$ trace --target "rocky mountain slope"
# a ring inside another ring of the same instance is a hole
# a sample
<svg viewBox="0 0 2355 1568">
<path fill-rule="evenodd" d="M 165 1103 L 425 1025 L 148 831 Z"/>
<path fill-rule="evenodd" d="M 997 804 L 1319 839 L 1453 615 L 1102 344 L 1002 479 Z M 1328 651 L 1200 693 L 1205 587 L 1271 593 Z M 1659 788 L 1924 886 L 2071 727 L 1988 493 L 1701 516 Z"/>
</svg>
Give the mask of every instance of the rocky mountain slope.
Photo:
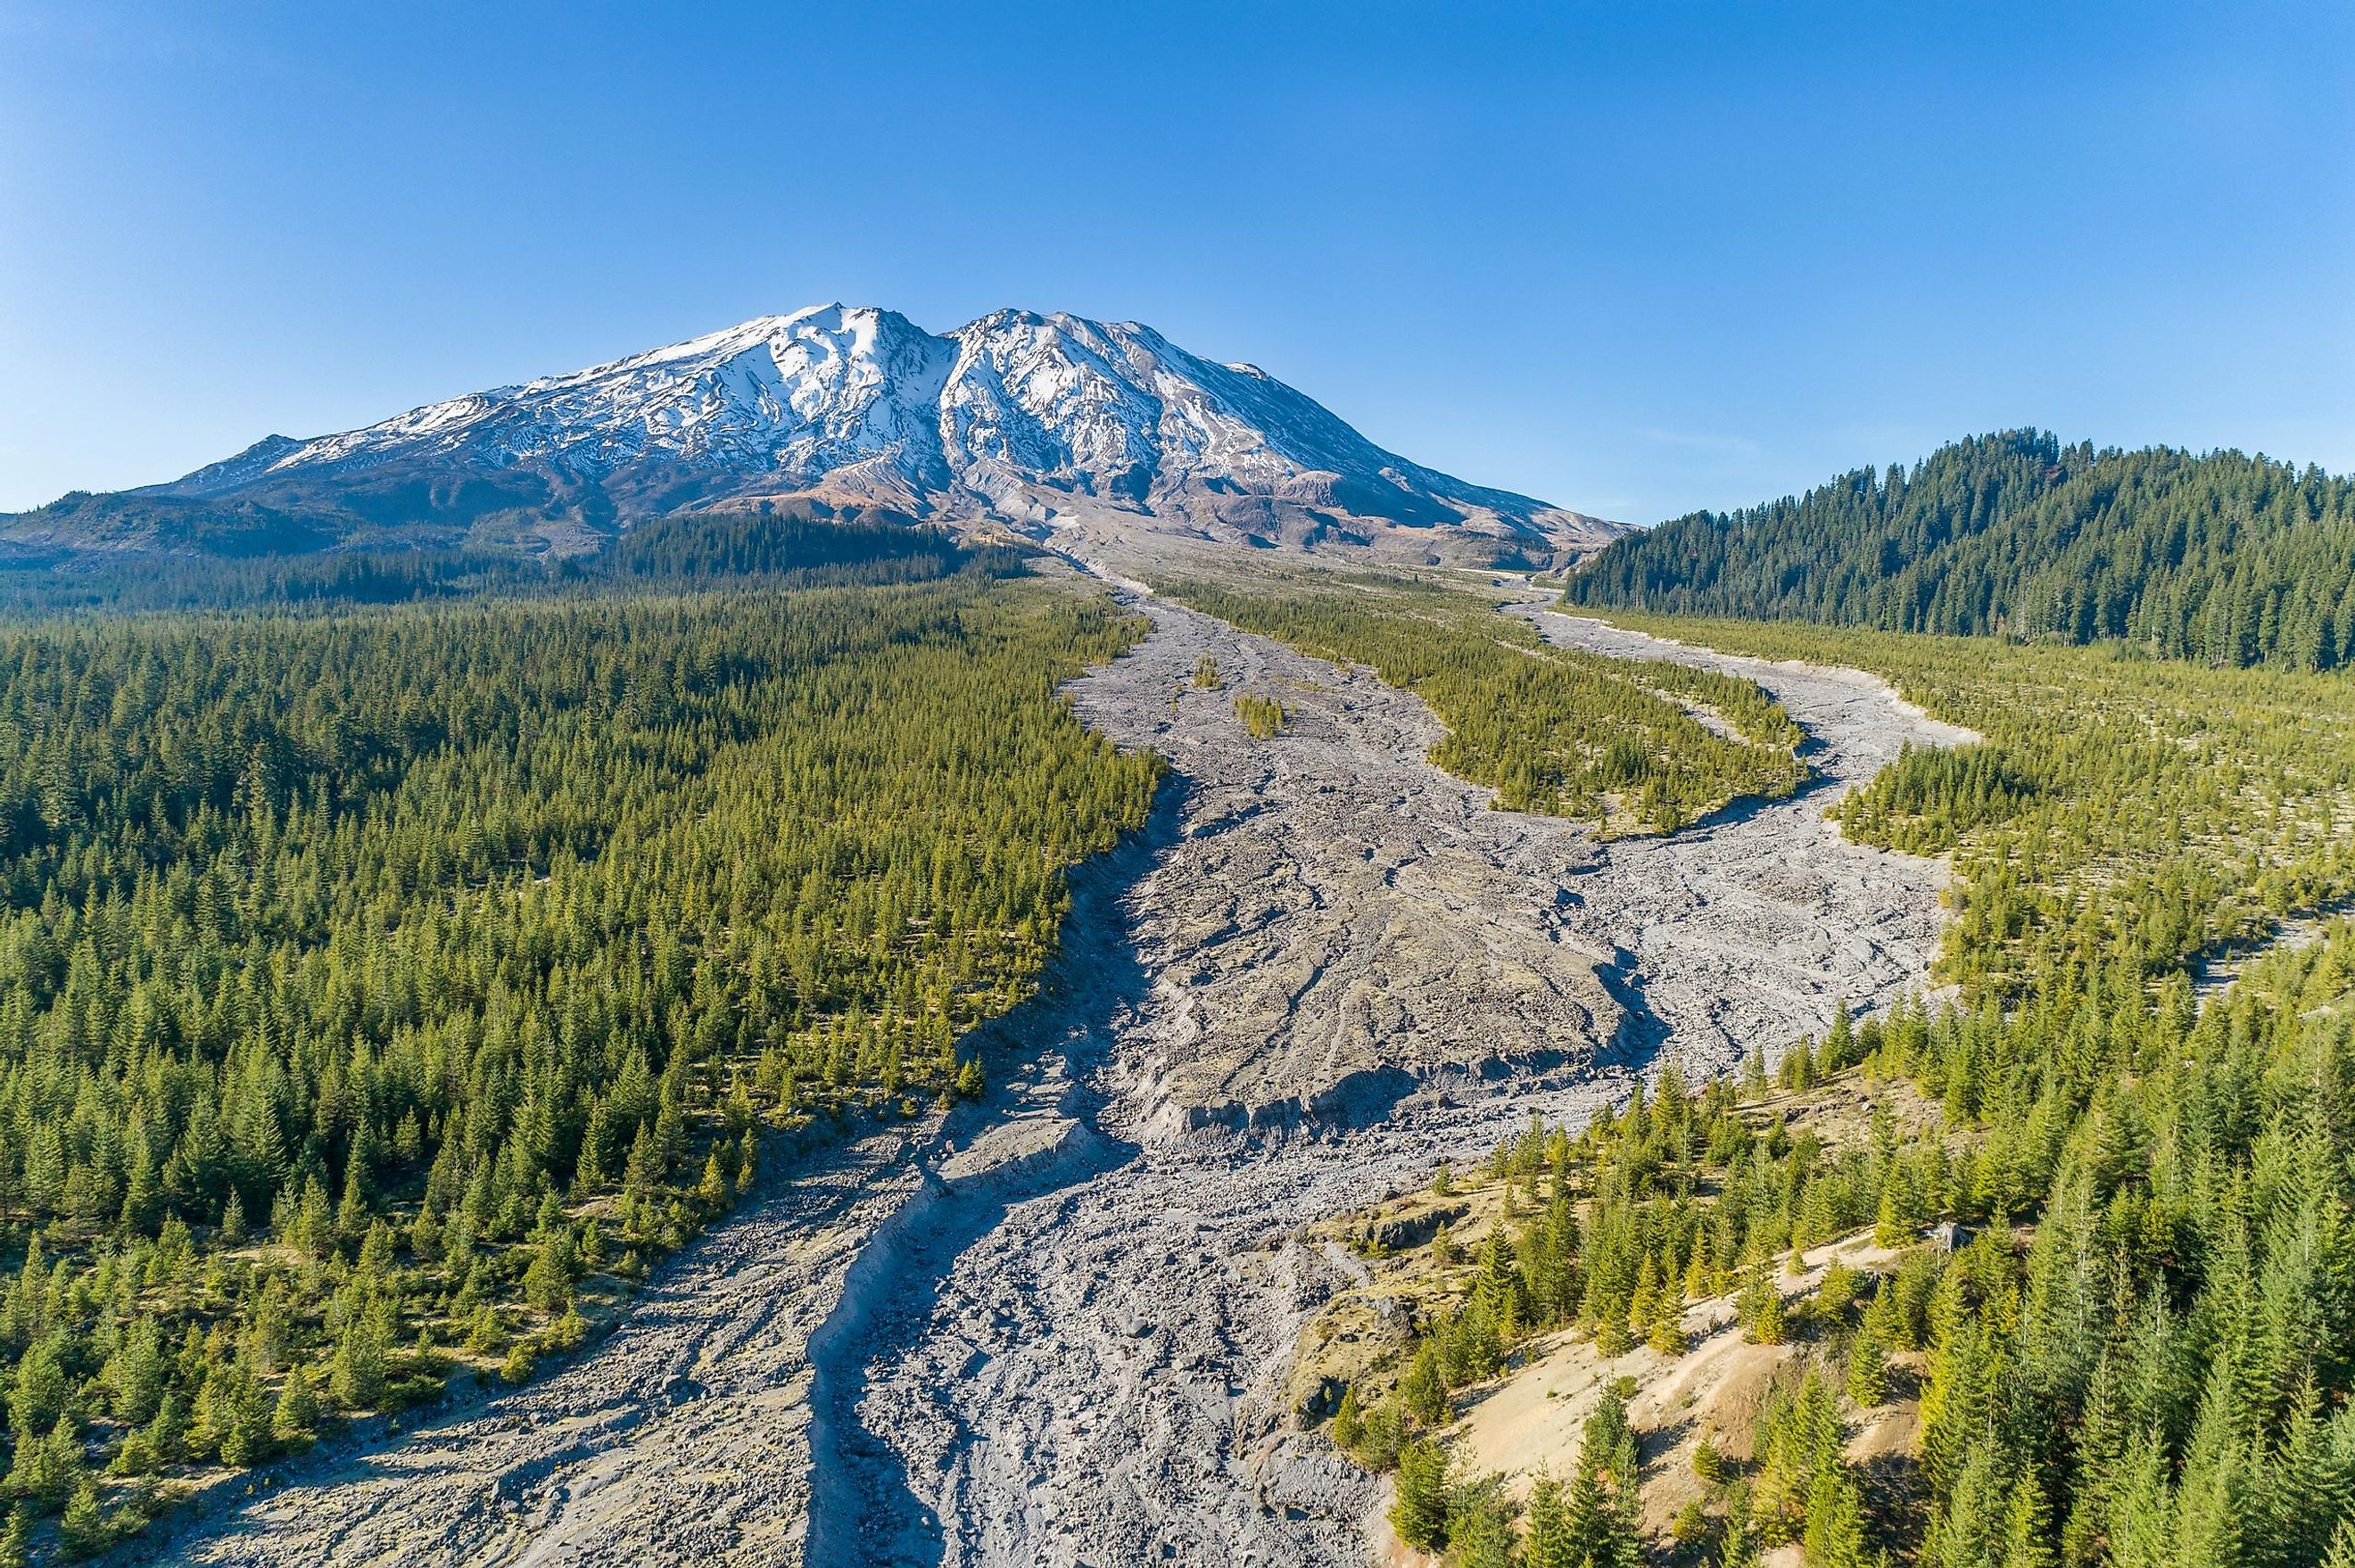
<svg viewBox="0 0 2355 1568">
<path fill-rule="evenodd" d="M 1169 531 L 1246 545 L 1362 549 L 1395 559 L 1555 564 L 1609 541 L 1619 527 L 1511 493 L 1476 486 L 1385 452 L 1311 399 L 1251 366 L 1203 360 L 1140 325 L 1002 310 L 938 336 L 890 311 L 832 304 L 765 318 L 587 369 L 432 403 L 368 427 L 303 442 L 278 435 L 175 482 L 111 496 L 73 496 L 0 526 L 0 537 L 28 546 L 241 553 L 384 544 L 504 544 L 536 551 L 588 549 L 638 518 L 684 510 L 764 507 L 792 515 L 874 515 L 1100 539 Z"/>
</svg>

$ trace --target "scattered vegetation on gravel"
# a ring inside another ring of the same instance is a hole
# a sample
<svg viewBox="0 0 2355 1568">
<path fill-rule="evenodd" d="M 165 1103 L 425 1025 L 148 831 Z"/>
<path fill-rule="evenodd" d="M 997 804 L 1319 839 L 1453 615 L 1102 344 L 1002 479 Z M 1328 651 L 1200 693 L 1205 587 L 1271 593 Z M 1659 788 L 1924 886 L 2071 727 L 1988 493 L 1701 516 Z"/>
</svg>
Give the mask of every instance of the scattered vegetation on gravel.
<svg viewBox="0 0 2355 1568">
<path fill-rule="evenodd" d="M 1805 735 L 1780 706 L 1753 682 L 1665 662 L 1619 660 L 1548 645 L 1534 632 L 1452 589 L 1403 578 L 1349 576 L 1175 581 L 1157 585 L 1169 596 L 1250 632 L 1276 638 L 1312 656 L 1371 667 L 1386 682 L 1421 696 L 1448 728 L 1430 760 L 1454 774 L 1494 790 L 1500 808 L 1593 819 L 1602 836 L 1675 831 L 1744 797 L 1780 798 L 1806 783 L 1808 771 L 1795 752 Z"/>
<path fill-rule="evenodd" d="M 2263 942 L 2286 914 L 2336 905 L 2355 895 L 2355 688 L 2345 676 L 2207 668 L 2108 646 L 2087 648 L 1613 614 L 1613 623 L 1732 652 L 1858 666 L 1884 675 L 1913 703 L 1985 737 L 1981 745 L 1909 752 L 1837 808 L 1849 837 L 1912 853 L 1951 856 L 1959 880 L 1941 970 L 1974 1002 L 2074 994 L 2113 974 L 2147 987 L 2211 954 Z"/>
<path fill-rule="evenodd" d="M 1762 1359 L 1767 1377 L 1733 1382 L 1732 1397 L 1661 1412 L 1689 1449 L 1710 1422 L 1718 1467 L 1700 1515 L 1683 1521 L 1685 1543 L 1799 1541 L 1810 1484 L 1757 1494 L 1776 1428 L 1760 1419 L 1755 1397 L 1773 1385 L 1799 1400 L 1809 1366 L 1868 1408 L 1886 1398 L 1891 1357 L 1929 1345 L 1938 1261 L 1915 1244 L 1931 1219 L 1964 1205 L 1985 1177 L 1977 1150 L 1950 1132 L 1939 1104 L 1901 1076 L 1902 1064 L 1939 1050 L 1940 1026 L 1910 1003 L 1853 1029 L 1843 1013 L 1824 1041 L 1785 1053 L 1774 1081 L 1754 1058 L 1740 1085 L 1721 1080 L 1695 1096 L 1672 1067 L 1620 1114 L 1603 1113 L 1577 1136 L 1534 1123 L 1471 1172 L 1440 1168 L 1428 1189 L 1334 1221 L 1326 1232 L 1369 1262 L 1369 1284 L 1331 1303 L 1308 1335 L 1295 1385 L 1305 1415 L 1330 1415 L 1333 1440 L 1370 1467 L 1396 1469 L 1394 1526 L 1407 1543 L 1470 1563 L 1501 1562 L 1518 1512 L 1519 1552 L 1532 1562 L 1633 1561 L 1668 1531 L 1660 1507 L 1646 1527 L 1646 1469 L 1615 1455 L 1637 1450 L 1626 1403 L 1654 1382 L 1713 1392 L 1730 1345 L 1804 1346 Z M 1461 1418 L 1503 1402 L 1497 1390 L 1536 1373 L 1588 1418 L 1583 1446 L 1506 1438 L 1512 1480 L 1466 1467 Z M 1860 1274 L 1850 1261 L 1800 1263 L 1845 1236 L 1880 1272 Z M 1849 1494 L 1824 1507 L 1854 1509 L 1859 1482 L 1831 1473 Z"/>
<path fill-rule="evenodd" d="M 1280 700 L 1246 693 L 1236 697 L 1234 705 L 1236 713 L 1247 733 L 1257 739 L 1273 739 L 1282 731 L 1287 718 L 1286 710 Z"/>
</svg>

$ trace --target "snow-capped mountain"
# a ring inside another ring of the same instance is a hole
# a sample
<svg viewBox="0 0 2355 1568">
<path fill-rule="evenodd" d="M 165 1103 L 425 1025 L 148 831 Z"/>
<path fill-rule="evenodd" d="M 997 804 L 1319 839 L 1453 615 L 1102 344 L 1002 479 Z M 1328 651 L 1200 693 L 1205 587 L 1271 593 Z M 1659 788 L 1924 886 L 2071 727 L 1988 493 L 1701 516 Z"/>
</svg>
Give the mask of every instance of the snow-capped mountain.
<svg viewBox="0 0 2355 1568">
<path fill-rule="evenodd" d="M 277 435 L 172 484 L 92 501 L 152 525 L 115 529 L 117 545 L 172 546 L 156 515 L 235 511 L 308 529 L 328 544 L 485 530 L 575 549 L 659 512 L 779 505 L 867 510 L 1021 531 L 1178 531 L 1259 545 L 1355 546 L 1433 558 L 1556 561 L 1607 542 L 1618 527 L 1424 468 L 1378 447 L 1314 400 L 1252 367 L 1198 358 L 1143 325 L 1002 309 L 942 336 L 890 311 L 833 304 L 763 318 L 607 364 L 428 405 L 364 428 L 302 442 Z"/>
</svg>

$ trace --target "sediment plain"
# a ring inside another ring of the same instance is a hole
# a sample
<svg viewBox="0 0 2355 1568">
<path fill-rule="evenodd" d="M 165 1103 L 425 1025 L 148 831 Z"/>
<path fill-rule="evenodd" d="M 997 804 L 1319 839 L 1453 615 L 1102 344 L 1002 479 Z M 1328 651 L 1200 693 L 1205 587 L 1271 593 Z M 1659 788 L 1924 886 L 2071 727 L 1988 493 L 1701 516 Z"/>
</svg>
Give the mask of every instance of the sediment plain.
<svg viewBox="0 0 2355 1568">
<path fill-rule="evenodd" d="M 1756 678 L 1807 729 L 1817 783 L 1788 801 L 1737 808 L 1674 837 L 1597 843 L 1577 824 L 1488 810 L 1487 795 L 1423 760 L 1440 728 L 1416 699 L 1164 602 L 1114 576 L 1154 630 L 1132 653 L 1075 684 L 1081 714 L 1123 744 L 1160 750 L 1172 773 L 1146 834 L 1082 872 L 1061 956 L 1042 996 L 992 1026 L 987 1100 L 771 1167 L 756 1197 L 666 1267 L 613 1333 L 552 1375 L 517 1391 L 478 1395 L 285 1464 L 162 1525 L 144 1552 L 208 1564 L 895 1564 L 1364 1563 L 1375 1486 L 1278 1408 L 1293 1339 L 1350 1264 L 1294 1239 L 1307 1221 L 1425 1179 L 1434 1159 L 1474 1157 L 1535 1114 L 1574 1120 L 1667 1058 L 1704 1074 L 1825 1027 L 1838 1000 L 1871 1008 L 1924 984 L 1937 936 L 1938 864 L 1847 844 L 1821 812 L 1901 750 L 1961 740 L 1862 674 L 1723 657 L 1553 613 L 1533 591 L 1498 595 L 1552 640 L 1624 656 L 1672 657 Z M 1232 705 L 1241 691 L 1281 699 L 1291 718 L 1274 740 L 1247 736 Z"/>
</svg>

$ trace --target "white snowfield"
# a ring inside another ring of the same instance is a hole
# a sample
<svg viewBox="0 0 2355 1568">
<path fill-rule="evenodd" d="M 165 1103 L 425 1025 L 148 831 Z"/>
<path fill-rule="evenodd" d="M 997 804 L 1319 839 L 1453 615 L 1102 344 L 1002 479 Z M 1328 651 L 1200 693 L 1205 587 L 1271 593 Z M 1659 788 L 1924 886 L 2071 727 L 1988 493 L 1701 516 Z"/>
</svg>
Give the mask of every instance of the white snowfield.
<svg viewBox="0 0 2355 1568">
<path fill-rule="evenodd" d="M 290 479 L 336 479 L 397 464 L 536 469 L 587 484 L 649 468 L 703 474 L 707 500 L 805 495 L 887 504 L 931 517 L 984 513 L 1019 521 L 1106 507 L 1247 528 L 1270 506 L 1379 519 L 1405 528 L 1463 528 L 1553 553 L 1593 547 L 1618 528 L 1520 495 L 1470 485 L 1382 450 L 1313 400 L 1252 366 L 1205 360 L 1139 325 L 1002 309 L 940 336 L 891 311 L 835 304 L 774 315 L 585 369 L 436 402 L 357 430 L 301 442 L 276 436 L 165 488 L 184 494 L 214 495 Z"/>
</svg>

